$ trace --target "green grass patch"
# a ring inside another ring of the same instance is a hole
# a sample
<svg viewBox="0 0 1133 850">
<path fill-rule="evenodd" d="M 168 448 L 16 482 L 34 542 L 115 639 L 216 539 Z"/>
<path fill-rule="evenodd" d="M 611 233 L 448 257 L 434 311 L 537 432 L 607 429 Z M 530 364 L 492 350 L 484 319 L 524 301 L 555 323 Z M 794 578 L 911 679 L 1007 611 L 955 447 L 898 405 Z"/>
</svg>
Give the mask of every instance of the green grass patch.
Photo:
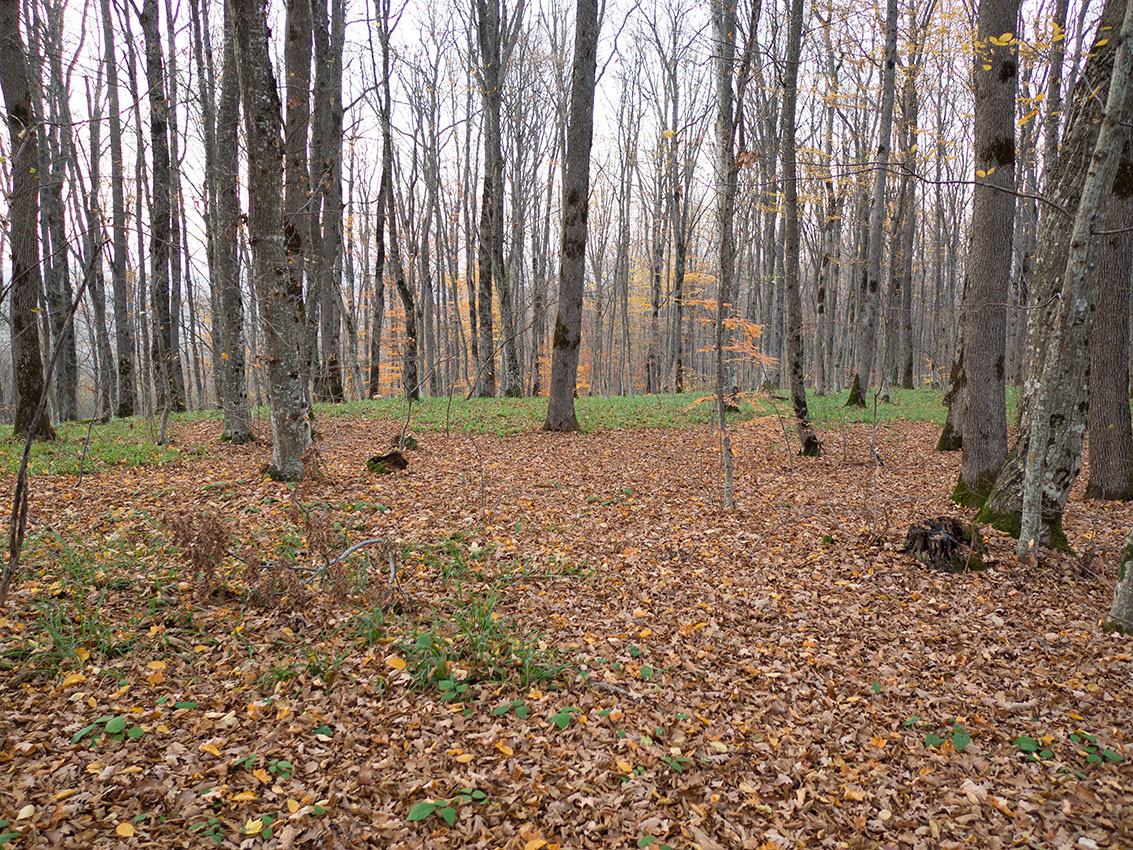
<svg viewBox="0 0 1133 850">
<path fill-rule="evenodd" d="M 179 459 L 183 456 L 204 455 L 208 450 L 206 446 L 195 444 L 160 445 L 156 442 L 159 432 L 159 423 L 142 417 L 130 417 L 92 426 L 84 422 L 62 423 L 56 426 L 57 440 L 34 442 L 29 462 L 30 474 L 78 475 L 81 463 L 84 474 L 93 474 L 116 467 L 144 467 L 158 465 Z M 0 474 L 17 474 L 26 442 L 22 439 L 14 437 L 11 425 L 1 425 L 0 430 Z M 170 418 L 170 427 L 200 419 L 215 418 L 218 412 L 210 410 L 178 414 Z"/>
<path fill-rule="evenodd" d="M 541 429 L 548 405 L 546 397 L 514 399 L 471 399 L 436 397 L 414 401 L 410 423 L 411 429 L 497 435 L 504 436 Z M 714 414 L 711 402 L 696 403 L 707 395 L 706 391 L 689 393 L 602 397 L 584 397 L 576 400 L 576 412 L 582 429 L 588 432 L 629 429 L 665 428 L 669 429 L 692 428 L 708 423 Z M 316 417 L 350 417 L 402 421 L 406 414 L 406 400 L 398 398 L 355 401 L 334 405 L 316 404 Z M 730 415 L 734 422 L 751 418 L 755 408 L 744 403 L 740 412 Z"/>
<path fill-rule="evenodd" d="M 898 388 L 891 388 L 889 404 L 878 399 L 876 410 L 877 421 L 881 423 L 899 421 L 931 423 L 943 427 L 947 411 L 944 405 L 944 390 L 925 387 L 910 390 Z M 808 391 L 808 408 L 813 424 L 822 427 L 836 427 L 842 424 L 872 424 L 874 420 L 874 396 L 877 391 L 876 387 L 869 391 L 866 408 L 846 407 L 849 390 L 818 396 Z M 761 415 L 775 415 L 777 411 L 787 422 L 793 418 L 793 411 L 789 400 L 776 400 L 763 395 L 748 398 Z M 1019 388 L 1007 387 L 1007 420 L 1009 425 L 1014 422 Z"/>
</svg>

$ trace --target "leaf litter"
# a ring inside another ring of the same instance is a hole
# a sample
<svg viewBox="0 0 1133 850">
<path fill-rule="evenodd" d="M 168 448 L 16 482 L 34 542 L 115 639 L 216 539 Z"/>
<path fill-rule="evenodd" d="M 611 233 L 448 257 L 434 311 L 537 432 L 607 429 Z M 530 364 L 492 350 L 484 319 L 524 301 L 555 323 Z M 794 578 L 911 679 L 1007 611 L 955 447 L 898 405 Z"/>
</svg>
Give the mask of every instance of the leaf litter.
<svg viewBox="0 0 1133 850">
<path fill-rule="evenodd" d="M 1071 500 L 1065 528 L 1082 559 L 1044 554 L 1038 569 L 1017 566 L 1009 539 L 989 534 L 990 571 L 952 576 L 933 574 L 899 551 L 910 522 L 958 512 L 947 500 L 959 458 L 933 452 L 933 426 L 887 422 L 873 441 L 865 425 L 827 431 L 825 458 L 797 459 L 773 419 L 744 423 L 734 430 L 738 510 L 718 509 L 715 440 L 709 429 L 489 436 L 425 434 L 405 473 L 372 476 L 364 462 L 399 424 L 343 418 L 322 422 L 319 458 L 324 477 L 292 489 L 261 477 L 267 446 L 219 446 L 215 421 L 183 425 L 177 439 L 213 444 L 209 455 L 92 477 L 37 476 L 27 573 L 0 621 L 0 841 L 15 847 L 503 847 L 898 848 L 1133 847 L 1133 683 L 1129 640 L 1099 632 L 1133 506 Z M 206 586 L 169 528 L 173 516 L 216 516 L 228 544 Z M 382 552 L 366 550 L 314 581 L 302 581 L 354 542 L 384 539 L 398 574 L 391 589 Z"/>
</svg>

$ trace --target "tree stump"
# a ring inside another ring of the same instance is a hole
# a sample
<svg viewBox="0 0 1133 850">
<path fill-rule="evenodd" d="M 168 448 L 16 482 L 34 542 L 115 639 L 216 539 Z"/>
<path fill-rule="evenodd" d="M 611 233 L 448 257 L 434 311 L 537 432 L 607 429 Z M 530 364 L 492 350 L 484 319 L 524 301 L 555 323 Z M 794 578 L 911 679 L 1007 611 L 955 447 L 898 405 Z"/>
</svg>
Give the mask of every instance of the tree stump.
<svg viewBox="0 0 1133 850">
<path fill-rule="evenodd" d="M 948 574 L 987 569 L 986 548 L 976 524 L 965 522 L 953 517 L 941 517 L 910 526 L 903 551 L 910 554 L 917 560 L 931 568 Z"/>
<path fill-rule="evenodd" d="M 407 468 L 408 464 L 407 460 L 401 452 L 395 450 L 383 455 L 377 455 L 373 456 L 367 460 L 366 466 L 369 471 L 378 474 L 389 474 L 395 471 Z"/>
</svg>

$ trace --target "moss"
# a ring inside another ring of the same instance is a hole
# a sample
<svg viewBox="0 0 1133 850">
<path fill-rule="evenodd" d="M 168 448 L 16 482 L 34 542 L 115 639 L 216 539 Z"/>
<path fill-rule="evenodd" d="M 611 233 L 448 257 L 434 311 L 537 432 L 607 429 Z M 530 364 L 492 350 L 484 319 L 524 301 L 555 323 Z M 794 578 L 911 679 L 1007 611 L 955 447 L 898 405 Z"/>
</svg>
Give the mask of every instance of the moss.
<svg viewBox="0 0 1133 850">
<path fill-rule="evenodd" d="M 1126 635 L 1133 635 L 1133 629 L 1123 624 L 1116 621 L 1107 619 L 1102 626 L 1103 633 L 1116 633 Z"/>
<path fill-rule="evenodd" d="M 971 508 L 978 507 L 982 504 L 986 497 L 987 493 L 980 493 L 969 487 L 961 474 L 951 495 L 952 501 L 959 505 Z"/>
<path fill-rule="evenodd" d="M 985 503 L 975 517 L 975 522 L 989 525 L 1018 539 L 1021 532 L 1020 514 L 1016 512 L 999 512 L 992 508 L 989 503 Z M 1049 536 L 1049 548 L 1074 556 L 1077 555 L 1069 544 L 1062 525 L 1062 515 L 1060 511 L 1052 517 L 1048 514 L 1043 520 L 1043 524 Z"/>
<path fill-rule="evenodd" d="M 1012 512 L 1001 513 L 992 509 L 989 503 L 985 503 L 977 513 L 974 522 L 989 525 L 1018 539 L 1020 532 L 1020 517 L 1018 513 Z"/>
<path fill-rule="evenodd" d="M 845 407 L 853 407 L 866 408 L 866 402 L 862 391 L 861 380 L 859 375 L 855 373 L 848 399 L 845 404 Z"/>
</svg>

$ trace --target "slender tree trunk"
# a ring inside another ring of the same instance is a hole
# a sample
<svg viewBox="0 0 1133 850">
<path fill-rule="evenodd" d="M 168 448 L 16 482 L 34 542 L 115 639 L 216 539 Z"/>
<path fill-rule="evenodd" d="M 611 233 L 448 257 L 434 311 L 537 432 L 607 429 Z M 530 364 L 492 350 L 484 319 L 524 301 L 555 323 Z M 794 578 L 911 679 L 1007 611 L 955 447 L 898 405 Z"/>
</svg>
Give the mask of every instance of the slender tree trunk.
<svg viewBox="0 0 1133 850">
<path fill-rule="evenodd" d="M 1128 635 L 1133 634 L 1133 529 L 1131 529 L 1126 539 L 1121 553 L 1117 579 L 1110 611 L 1108 617 L 1103 625 L 1104 631 L 1115 631 Z"/>
<path fill-rule="evenodd" d="M 44 392 L 44 376 L 36 314 L 38 294 L 41 286 L 38 239 L 38 151 L 37 128 L 31 117 L 27 56 L 21 34 L 18 0 L 0 0 L 0 82 L 6 109 L 12 161 L 8 216 L 11 233 L 11 345 L 17 397 L 13 433 L 25 438 L 32 428 L 34 416 Z M 55 435 L 48 417 L 42 416 L 36 426 L 35 437 L 54 440 Z"/>
<path fill-rule="evenodd" d="M 543 428 L 550 431 L 579 430 L 573 402 L 580 348 L 588 214 L 590 157 L 593 133 L 593 116 L 597 45 L 599 29 L 597 0 L 577 0 L 576 8 L 575 49 L 572 76 L 569 125 L 563 189 L 563 224 L 558 313 L 555 326 L 548 408 Z"/>
<path fill-rule="evenodd" d="M 214 160 L 214 189 L 213 232 L 216 236 L 213 252 L 212 284 L 217 293 L 218 310 L 217 323 L 219 334 L 214 350 L 221 363 L 221 405 L 223 413 L 222 440 L 243 444 L 254 439 L 246 380 L 243 298 L 240 285 L 238 247 L 240 212 L 238 193 L 238 139 L 239 101 L 234 24 L 231 7 L 226 4 L 221 90 L 216 129 L 216 150 Z"/>
<path fill-rule="evenodd" d="M 311 441 L 309 408 L 301 382 L 299 348 L 303 332 L 288 292 L 289 280 L 282 199 L 283 150 L 281 136 L 281 106 L 269 57 L 269 41 L 261 4 L 255 0 L 228 0 L 232 7 L 248 158 L 248 231 L 253 253 L 253 278 L 258 297 L 268 383 L 273 441 L 273 458 L 270 474 L 285 481 L 299 478 L 303 471 L 302 459 Z"/>
<path fill-rule="evenodd" d="M 160 409 L 176 410 L 178 396 L 173 371 L 169 265 L 170 257 L 171 195 L 169 137 L 163 51 L 158 30 L 158 9 L 156 0 L 144 0 L 140 20 L 145 40 L 146 74 L 149 91 L 152 177 L 150 223 L 150 298 L 152 313 L 152 359 L 155 376 L 156 402 Z"/>
<path fill-rule="evenodd" d="M 888 0 L 886 32 L 886 47 L 883 70 L 879 139 L 871 195 L 868 249 L 858 333 L 858 356 L 855 375 L 858 391 L 857 397 L 852 393 L 847 405 L 865 406 L 874 360 L 880 308 L 880 287 L 883 247 L 886 179 L 889 163 L 895 90 L 895 75 L 898 20 L 897 0 Z"/>
<path fill-rule="evenodd" d="M 134 416 L 136 403 L 135 380 L 134 337 L 129 308 L 129 281 L 127 277 L 127 231 L 124 187 L 125 179 L 118 84 L 117 61 L 114 45 L 115 28 L 111 17 L 110 0 L 101 0 L 103 47 L 107 72 L 108 116 L 111 163 L 112 229 L 113 235 L 111 262 L 117 367 L 117 417 Z"/>
<path fill-rule="evenodd" d="M 798 425 L 801 455 L 820 456 L 821 448 L 810 421 L 806 395 L 799 272 L 800 252 L 796 148 L 796 106 L 803 20 L 803 0 L 792 0 L 788 28 L 786 70 L 784 81 L 782 120 L 782 167 L 785 204 L 785 245 L 784 284 L 786 301 L 788 377 L 793 409 Z"/>
<path fill-rule="evenodd" d="M 975 171 L 970 247 L 961 317 L 967 390 L 962 415 L 962 470 L 953 497 L 963 505 L 979 505 L 988 494 L 1007 452 L 1005 400 L 1006 358 L 1006 309 L 1009 293 L 1015 208 L 1015 99 L 1017 84 L 1017 42 L 1012 38 L 1009 44 L 995 44 L 1001 34 L 1014 32 L 1020 0 L 980 0 L 978 38 L 983 46 L 975 57 L 973 76 L 975 83 Z"/>
<path fill-rule="evenodd" d="M 92 98 L 88 83 L 87 91 L 88 113 L 90 117 L 90 177 L 91 183 L 85 206 L 87 233 L 85 244 L 86 253 L 93 263 L 89 283 L 93 316 L 96 362 L 100 378 L 97 391 L 95 418 L 103 422 L 108 421 L 112 414 L 113 380 L 114 367 L 107 327 L 105 288 L 102 259 L 93 259 L 102 250 L 104 238 L 98 199 L 98 193 L 101 181 L 101 108 L 95 105 L 101 94 L 101 77 L 100 73 L 96 92 Z"/>
<path fill-rule="evenodd" d="M 304 297 L 304 282 L 310 211 L 315 202 L 312 194 L 308 161 L 308 140 L 311 118 L 311 71 L 313 28 L 312 0 L 287 0 L 286 39 L 284 50 L 286 112 L 284 137 L 285 155 L 284 178 L 284 232 L 288 265 L 288 295 L 300 326 L 306 329 L 307 321 Z M 308 359 L 304 356 L 301 360 L 302 384 L 306 393 L 310 382 Z"/>
</svg>

